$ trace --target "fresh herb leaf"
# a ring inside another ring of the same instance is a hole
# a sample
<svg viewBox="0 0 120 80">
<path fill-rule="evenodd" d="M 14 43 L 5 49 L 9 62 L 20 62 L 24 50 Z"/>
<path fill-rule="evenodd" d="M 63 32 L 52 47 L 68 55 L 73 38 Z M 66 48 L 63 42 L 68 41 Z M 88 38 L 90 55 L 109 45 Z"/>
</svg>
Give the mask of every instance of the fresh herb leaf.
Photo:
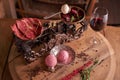
<svg viewBox="0 0 120 80">
<path fill-rule="evenodd" d="M 82 80 L 90 80 L 90 73 L 89 69 L 85 69 L 87 70 L 84 70 L 80 72 Z"/>
<path fill-rule="evenodd" d="M 75 18 L 73 15 L 71 18 L 71 22 L 72 22 L 76 19 Z"/>
</svg>

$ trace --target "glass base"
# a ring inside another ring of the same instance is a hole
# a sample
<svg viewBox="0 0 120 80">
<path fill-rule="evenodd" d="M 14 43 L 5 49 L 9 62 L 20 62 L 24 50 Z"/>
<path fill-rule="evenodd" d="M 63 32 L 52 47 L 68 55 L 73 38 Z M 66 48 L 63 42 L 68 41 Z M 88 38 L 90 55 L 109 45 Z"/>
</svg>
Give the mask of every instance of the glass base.
<svg viewBox="0 0 120 80">
<path fill-rule="evenodd" d="M 99 39 L 96 37 L 89 37 L 86 41 L 88 44 L 93 45 L 100 45 L 101 43 L 100 39 Z"/>
<path fill-rule="evenodd" d="M 97 38 L 91 38 L 90 43 L 90 44 L 99 45 L 101 43 L 99 39 Z"/>
</svg>

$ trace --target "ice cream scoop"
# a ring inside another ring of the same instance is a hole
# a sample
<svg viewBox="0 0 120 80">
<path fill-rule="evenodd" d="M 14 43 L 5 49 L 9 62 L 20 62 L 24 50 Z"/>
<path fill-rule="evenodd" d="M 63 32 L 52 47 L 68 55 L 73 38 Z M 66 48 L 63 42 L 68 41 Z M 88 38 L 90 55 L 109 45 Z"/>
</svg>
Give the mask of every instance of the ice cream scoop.
<svg viewBox="0 0 120 80">
<path fill-rule="evenodd" d="M 49 54 L 45 59 L 45 63 L 49 68 L 54 69 L 55 65 L 56 67 L 57 61 L 57 60 L 54 54 Z"/>
<path fill-rule="evenodd" d="M 63 6 L 62 4 L 61 11 L 64 15 L 65 14 L 69 13 L 71 9 L 68 5 L 69 4 L 64 4 Z"/>
<path fill-rule="evenodd" d="M 61 50 L 58 54 L 57 57 L 57 59 L 59 63 L 63 63 L 66 64 L 69 57 L 69 53 L 65 50 Z"/>
</svg>

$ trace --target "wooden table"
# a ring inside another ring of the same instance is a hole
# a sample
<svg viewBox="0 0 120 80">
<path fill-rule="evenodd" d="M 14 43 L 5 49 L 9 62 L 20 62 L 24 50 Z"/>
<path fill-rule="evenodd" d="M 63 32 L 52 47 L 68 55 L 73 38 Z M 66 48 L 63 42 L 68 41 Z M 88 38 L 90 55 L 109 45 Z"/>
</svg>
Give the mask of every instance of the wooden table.
<svg viewBox="0 0 120 80">
<path fill-rule="evenodd" d="M 119 80 L 120 78 L 119 74 L 120 68 L 120 63 L 119 65 L 120 61 L 120 55 L 118 51 L 119 51 L 120 47 L 120 35 L 119 37 L 120 33 L 120 27 L 107 26 L 105 29 L 105 36 L 109 41 L 113 48 L 115 52 L 117 66 L 116 69 L 114 80 Z M 0 55 L 4 58 L 0 58 L 0 64 L 1 64 L 3 65 L 0 65 L 0 77 L 2 76 L 2 80 L 12 80 L 9 73 L 8 74 L 9 70 L 7 67 L 7 64 L 5 65 L 5 62 L 7 59 L 6 55 L 10 55 L 6 53 L 4 54 L 2 54 L 3 52 L 2 49 L 0 49 L 2 51 L 2 53 L 0 52 Z M 0 30 L 1 28 L 1 27 L 5 26 L 6 27 L 2 28 L 3 33 L 4 32 L 7 30 L 9 30 L 9 24 L 10 26 L 13 22 L 14 24 L 14 20 L 10 20 L 12 19 L 8 20 L 0 20 L 0 22 L 4 23 L 5 24 L 0 24 Z M 0 35 L 0 39 L 5 40 L 6 40 L 6 37 L 7 37 L 10 35 L 8 34 L 9 35 L 5 35 L 7 36 L 5 37 L 1 36 Z M 6 48 L 7 44 L 3 44 L 4 46 L 2 47 Z M 1 67 L 2 66 L 3 66 L 5 67 Z M 7 32 L 5 33 L 7 34 Z M 7 74 L 7 78 L 6 76 Z"/>
</svg>

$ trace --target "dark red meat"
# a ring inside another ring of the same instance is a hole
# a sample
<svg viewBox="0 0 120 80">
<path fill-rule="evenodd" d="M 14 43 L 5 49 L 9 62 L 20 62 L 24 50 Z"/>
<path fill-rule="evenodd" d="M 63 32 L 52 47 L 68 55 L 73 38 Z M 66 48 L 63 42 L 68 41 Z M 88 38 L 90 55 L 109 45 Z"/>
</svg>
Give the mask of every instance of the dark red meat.
<svg viewBox="0 0 120 80">
<path fill-rule="evenodd" d="M 30 40 L 34 39 L 39 35 L 41 34 L 42 30 L 42 26 L 40 20 L 36 18 L 24 18 L 20 20 L 17 20 L 16 23 L 17 24 L 15 24 L 11 27 L 13 31 L 16 36 L 23 40 Z"/>
</svg>

